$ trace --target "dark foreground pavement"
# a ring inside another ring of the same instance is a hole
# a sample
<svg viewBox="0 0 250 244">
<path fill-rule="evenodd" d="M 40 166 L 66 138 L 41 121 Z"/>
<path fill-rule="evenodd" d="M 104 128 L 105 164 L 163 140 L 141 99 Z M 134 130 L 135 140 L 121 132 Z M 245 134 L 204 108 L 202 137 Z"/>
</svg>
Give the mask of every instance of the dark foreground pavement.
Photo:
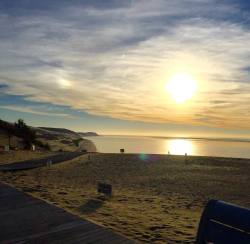
<svg viewBox="0 0 250 244">
<path fill-rule="evenodd" d="M 33 159 L 19 162 L 1 165 L 0 166 L 0 171 L 11 171 L 24 170 L 36 168 L 46 166 L 48 162 L 51 162 L 51 164 L 55 164 L 60 163 L 65 161 L 70 160 L 79 156 L 86 154 L 86 152 L 65 152 L 55 155 L 39 159 Z"/>
<path fill-rule="evenodd" d="M 17 190 L 10 186 L 0 182 L 0 243 L 101 243 L 105 244 L 120 243 L 134 243 L 134 242 L 110 230 L 103 227 L 82 219 L 67 212 L 57 207 Z"/>
</svg>

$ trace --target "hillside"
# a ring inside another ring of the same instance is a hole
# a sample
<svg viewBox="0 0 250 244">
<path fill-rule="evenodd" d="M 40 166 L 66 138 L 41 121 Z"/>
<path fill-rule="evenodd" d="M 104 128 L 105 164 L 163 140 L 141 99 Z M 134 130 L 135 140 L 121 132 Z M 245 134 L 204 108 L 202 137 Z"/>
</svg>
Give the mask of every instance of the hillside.
<svg viewBox="0 0 250 244">
<path fill-rule="evenodd" d="M 35 133 L 33 129 L 25 124 L 22 120 L 21 120 L 16 123 L 11 123 L 0 119 L 0 147 L 3 148 L 5 144 L 6 145 L 10 145 L 10 148 L 13 149 L 17 148 L 20 149 L 25 149 L 30 148 L 30 144 L 34 144 L 41 148 L 46 149 L 46 145 L 43 144 L 35 139 Z"/>
<path fill-rule="evenodd" d="M 71 130 L 63 128 L 37 127 L 39 128 L 35 128 L 38 139 L 44 143 L 48 143 L 53 151 L 63 150 L 64 151 L 74 151 L 79 150 L 96 151 L 96 147 L 95 146 L 91 141 L 84 139 L 77 133 Z"/>
<path fill-rule="evenodd" d="M 38 129 L 47 130 L 45 131 L 50 131 L 56 134 L 58 133 L 59 134 L 66 134 L 78 136 L 78 133 L 75 132 L 71 130 L 63 128 L 59 128 L 43 127 L 38 127 Z"/>
<path fill-rule="evenodd" d="M 91 141 L 84 139 L 77 133 L 71 130 L 63 128 L 36 127 L 27 126 L 29 130 L 33 132 L 35 136 L 34 144 L 36 145 L 38 150 L 50 149 L 52 151 L 74 151 L 83 150 L 92 151 L 96 151 L 95 145 Z M 11 147 L 12 148 L 16 148 L 20 150 L 26 149 L 25 148 L 24 138 L 18 134 L 16 129 L 15 124 L 0 120 L 0 145 L 3 149 L 3 146 L 9 144 L 9 138 Z"/>
<path fill-rule="evenodd" d="M 4 147 L 4 145 L 8 145 L 9 143 L 9 136 L 8 134 L 4 129 L 0 128 L 0 147 Z M 19 148 L 23 148 L 24 144 L 23 146 L 22 138 L 12 135 L 10 139 L 10 140 L 12 147 Z"/>
<path fill-rule="evenodd" d="M 93 136 L 100 136 L 95 132 L 78 132 L 78 134 L 84 137 Z"/>
</svg>

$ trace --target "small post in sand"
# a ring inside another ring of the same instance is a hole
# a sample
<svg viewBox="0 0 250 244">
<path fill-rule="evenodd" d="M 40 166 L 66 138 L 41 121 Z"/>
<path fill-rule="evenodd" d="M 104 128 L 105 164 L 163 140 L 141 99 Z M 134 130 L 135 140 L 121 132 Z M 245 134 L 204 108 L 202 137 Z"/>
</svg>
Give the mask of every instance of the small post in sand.
<svg viewBox="0 0 250 244">
<path fill-rule="evenodd" d="M 10 151 L 10 146 L 9 145 L 5 145 L 4 147 L 4 151 Z"/>
<path fill-rule="evenodd" d="M 185 163 L 189 162 L 188 161 L 187 153 L 185 153 Z"/>
<path fill-rule="evenodd" d="M 52 164 L 52 160 L 48 160 L 47 163 L 47 167 L 50 167 Z"/>
<path fill-rule="evenodd" d="M 125 151 L 125 149 L 120 149 L 120 153 L 124 153 Z"/>
</svg>

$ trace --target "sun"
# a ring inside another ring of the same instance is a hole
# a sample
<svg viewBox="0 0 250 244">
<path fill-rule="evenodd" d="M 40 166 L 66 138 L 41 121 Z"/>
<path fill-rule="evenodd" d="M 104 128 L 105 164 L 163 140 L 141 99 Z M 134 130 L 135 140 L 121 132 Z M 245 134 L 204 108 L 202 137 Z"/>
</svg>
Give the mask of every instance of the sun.
<svg viewBox="0 0 250 244">
<path fill-rule="evenodd" d="M 192 98 L 197 88 L 197 83 L 193 77 L 191 75 L 187 74 L 179 73 L 181 74 L 176 74 L 172 76 L 169 80 L 166 85 L 166 89 L 167 91 L 171 96 L 173 100 L 177 103 L 181 103 L 185 102 L 191 98 Z"/>
</svg>

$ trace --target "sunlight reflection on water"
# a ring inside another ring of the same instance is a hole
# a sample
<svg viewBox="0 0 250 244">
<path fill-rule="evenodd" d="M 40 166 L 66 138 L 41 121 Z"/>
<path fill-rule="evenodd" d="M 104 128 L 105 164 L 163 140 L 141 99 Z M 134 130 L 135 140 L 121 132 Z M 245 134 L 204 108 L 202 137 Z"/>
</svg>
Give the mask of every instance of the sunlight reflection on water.
<svg viewBox="0 0 250 244">
<path fill-rule="evenodd" d="M 173 155 L 185 155 L 186 152 L 188 155 L 211 156 L 235 157 L 240 158 L 250 158 L 250 142 L 226 141 L 217 140 L 193 139 L 169 138 L 135 137 L 137 136 L 95 136 L 86 138 L 92 140 L 95 144 L 99 152 L 112 153 L 120 153 L 120 149 L 123 148 L 125 149 L 125 153 L 138 153 L 143 160 L 147 160 L 148 155 L 145 154 L 168 154 L 168 152 Z"/>
<path fill-rule="evenodd" d="M 193 145 L 191 141 L 190 140 L 180 139 L 172 139 L 174 140 L 167 141 L 166 147 L 167 151 L 166 153 L 168 153 L 176 155 L 182 155 L 186 154 L 191 155 L 193 154 Z"/>
</svg>

